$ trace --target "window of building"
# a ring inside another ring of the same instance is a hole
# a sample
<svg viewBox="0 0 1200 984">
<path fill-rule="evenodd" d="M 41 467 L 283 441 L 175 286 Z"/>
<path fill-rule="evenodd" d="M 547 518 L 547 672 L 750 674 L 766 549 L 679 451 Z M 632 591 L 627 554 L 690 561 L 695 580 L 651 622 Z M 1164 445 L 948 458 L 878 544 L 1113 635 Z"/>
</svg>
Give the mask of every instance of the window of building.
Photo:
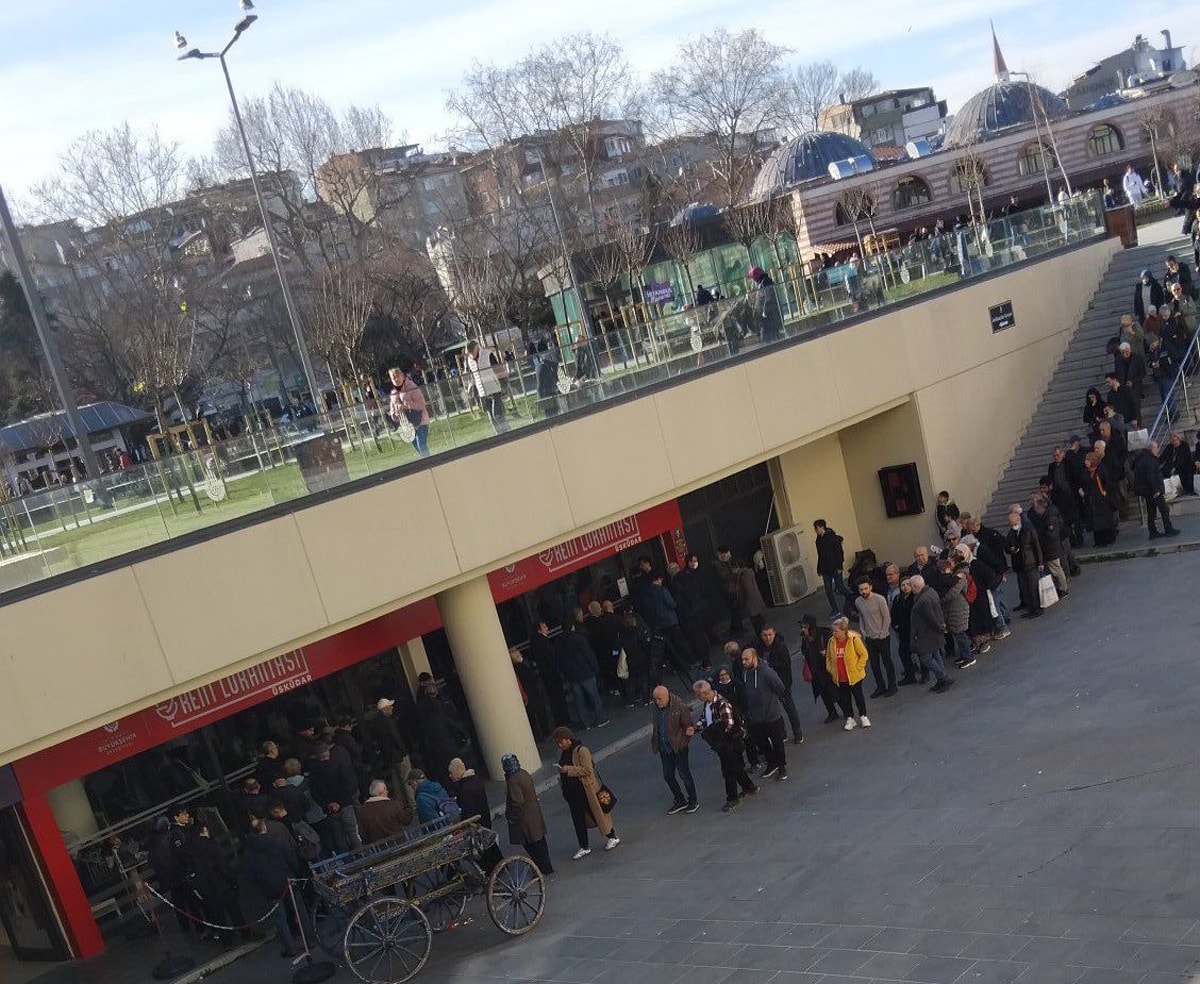
<svg viewBox="0 0 1200 984">
<path fill-rule="evenodd" d="M 611 158 L 623 156 L 631 152 L 631 142 L 627 137 L 619 136 L 607 137 L 605 142 L 606 156 Z"/>
<path fill-rule="evenodd" d="M 868 118 L 876 114 L 876 108 L 874 104 L 869 104 L 862 107 L 861 114 L 863 118 Z"/>
<path fill-rule="evenodd" d="M 604 186 L 609 187 L 628 185 L 630 180 L 628 171 L 622 169 L 605 175 L 604 180 Z"/>
<path fill-rule="evenodd" d="M 950 191 L 952 195 L 967 194 L 974 193 L 981 183 L 984 188 L 991 184 L 991 176 L 982 160 L 975 158 L 969 158 L 958 161 L 950 173 Z"/>
<path fill-rule="evenodd" d="M 1098 124 L 1093 126 L 1089 134 L 1087 144 L 1087 151 L 1088 157 L 1093 158 L 1107 156 L 1118 152 L 1123 149 L 1123 140 L 1118 130 L 1109 124 Z"/>
<path fill-rule="evenodd" d="M 894 139 L 894 132 L 892 127 L 882 127 L 871 132 L 867 137 L 865 142 L 872 146 L 884 145 L 893 143 Z"/>
<path fill-rule="evenodd" d="M 896 210 L 904 209 L 926 204 L 932 200 L 932 195 L 928 184 L 921 178 L 914 176 L 900 178 L 893 192 L 893 205 Z"/>
<path fill-rule="evenodd" d="M 1052 150 L 1039 142 L 1035 142 L 1026 146 L 1020 153 L 1018 157 L 1018 172 L 1022 176 L 1050 171 L 1058 165 Z"/>
</svg>

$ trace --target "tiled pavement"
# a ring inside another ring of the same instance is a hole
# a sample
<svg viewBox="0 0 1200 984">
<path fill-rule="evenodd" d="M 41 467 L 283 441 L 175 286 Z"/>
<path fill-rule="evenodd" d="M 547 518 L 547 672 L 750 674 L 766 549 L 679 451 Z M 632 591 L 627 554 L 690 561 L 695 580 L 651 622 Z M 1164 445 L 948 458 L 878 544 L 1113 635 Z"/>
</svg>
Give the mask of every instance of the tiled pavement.
<svg viewBox="0 0 1200 984">
<path fill-rule="evenodd" d="M 1154 984 L 1200 980 L 1200 877 L 1200 763 L 1196 642 L 1200 613 L 1190 599 L 1200 556 L 1189 553 L 1088 566 L 1068 599 L 1037 622 L 1023 623 L 942 697 L 906 687 L 896 699 L 871 702 L 872 730 L 842 733 L 802 699 L 807 742 L 788 747 L 792 779 L 770 787 L 732 816 L 720 814 L 716 761 L 702 744 L 693 753 L 704 808 L 694 816 L 663 816 L 668 800 L 655 761 L 641 743 L 610 758 L 601 768 L 618 795 L 619 849 L 572 863 L 569 824 L 556 791 L 544 795 L 556 866 L 545 920 L 529 937 L 509 941 L 493 928 L 477 901 L 472 923 L 435 938 L 433 957 L 418 979 L 426 984 L 494 984 L 501 981 L 612 982 L 616 984 L 867 984 L 889 980 L 944 984 Z M 285 981 L 291 971 L 270 946 L 208 979 L 232 984 Z M 92 976 L 56 978 L 117 984 L 122 974 Z"/>
</svg>

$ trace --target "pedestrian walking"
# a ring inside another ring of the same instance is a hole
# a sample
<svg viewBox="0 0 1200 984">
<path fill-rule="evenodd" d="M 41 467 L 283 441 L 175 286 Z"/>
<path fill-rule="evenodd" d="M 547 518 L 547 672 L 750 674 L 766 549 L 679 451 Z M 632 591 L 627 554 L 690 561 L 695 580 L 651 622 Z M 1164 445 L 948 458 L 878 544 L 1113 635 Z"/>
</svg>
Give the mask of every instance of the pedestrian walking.
<svg viewBox="0 0 1200 984">
<path fill-rule="evenodd" d="M 786 692 L 782 682 L 772 669 L 762 662 L 756 649 L 746 647 L 741 656 L 743 671 L 742 690 L 747 727 L 752 740 L 765 757 L 765 768 L 761 778 L 772 778 L 781 781 L 788 779 L 786 759 L 784 713 L 782 702 Z"/>
<path fill-rule="evenodd" d="M 605 811 L 600 801 L 602 784 L 596 772 L 590 750 L 576 739 L 570 729 L 564 726 L 556 729 L 553 737 L 561 752 L 558 766 L 561 790 L 570 812 L 579 848 L 573 856 L 573 860 L 579 860 L 591 853 L 588 828 L 595 826 L 605 838 L 605 851 L 612 850 L 620 844 L 610 813 Z"/>
<path fill-rule="evenodd" d="M 696 732 L 691 712 L 683 700 L 669 691 L 665 686 L 659 685 L 651 692 L 654 708 L 651 736 L 651 750 L 660 757 L 664 779 L 673 796 L 673 802 L 667 813 L 673 815 L 683 812 L 694 813 L 698 808 L 697 792 L 689 761 L 689 741 Z M 680 787 L 679 779 L 683 779 L 683 788 Z"/>
<path fill-rule="evenodd" d="M 849 630 L 849 620 L 843 616 L 833 621 L 833 631 L 826 650 L 826 669 L 837 684 L 838 701 L 845 719 L 844 731 L 851 731 L 858 727 L 868 728 L 872 725 L 866 713 L 866 703 L 862 689 L 869 657 L 868 649 L 860 635 Z"/>
<path fill-rule="evenodd" d="M 521 846 L 545 876 L 554 873 L 546 838 L 546 825 L 532 777 L 521 765 L 517 756 L 510 753 L 502 756 L 501 763 L 505 777 L 506 791 L 505 817 L 508 825 L 510 843 Z"/>
<path fill-rule="evenodd" d="M 822 579 L 827 600 L 830 607 L 830 618 L 841 615 L 841 600 L 850 595 L 844 579 L 844 555 L 843 538 L 828 526 L 823 518 L 813 522 L 817 553 L 817 573 Z"/>
<path fill-rule="evenodd" d="M 388 370 L 393 389 L 390 394 L 388 415 L 396 424 L 403 417 L 413 429 L 412 445 L 419 457 L 427 457 L 430 453 L 428 443 L 428 435 L 430 420 L 425 396 L 415 381 L 400 368 L 393 368 Z"/>
<path fill-rule="evenodd" d="M 758 794 L 759 788 L 748 775 L 744 762 L 745 727 L 732 703 L 716 691 L 707 681 L 702 679 L 693 684 L 693 692 L 702 701 L 702 710 L 696 725 L 703 739 L 713 750 L 719 759 L 726 797 L 722 812 L 730 812 L 737 808 L 743 796 Z"/>
</svg>

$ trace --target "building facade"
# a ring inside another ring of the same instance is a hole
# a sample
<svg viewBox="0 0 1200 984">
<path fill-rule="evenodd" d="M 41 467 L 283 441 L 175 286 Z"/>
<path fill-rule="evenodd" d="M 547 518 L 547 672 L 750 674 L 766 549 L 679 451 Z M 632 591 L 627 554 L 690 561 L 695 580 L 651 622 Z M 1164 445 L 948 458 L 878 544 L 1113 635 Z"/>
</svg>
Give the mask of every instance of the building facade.
<svg viewBox="0 0 1200 984">
<path fill-rule="evenodd" d="M 819 123 L 820 129 L 845 134 L 859 140 L 870 148 L 889 146 L 902 148 L 913 140 L 930 140 L 942 134 L 946 123 L 947 105 L 944 100 L 939 101 L 930 86 L 881 92 L 849 103 L 843 101 L 822 111 Z"/>
</svg>

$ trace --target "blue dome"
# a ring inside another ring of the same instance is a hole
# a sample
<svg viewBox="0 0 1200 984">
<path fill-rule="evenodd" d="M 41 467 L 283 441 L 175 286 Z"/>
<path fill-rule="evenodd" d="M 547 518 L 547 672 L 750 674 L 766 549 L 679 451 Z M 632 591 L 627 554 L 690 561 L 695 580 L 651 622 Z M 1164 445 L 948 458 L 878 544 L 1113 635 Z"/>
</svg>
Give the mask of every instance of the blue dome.
<svg viewBox="0 0 1200 984">
<path fill-rule="evenodd" d="M 750 199 L 763 198 L 791 185 L 818 178 L 827 178 L 830 163 L 863 155 L 870 156 L 871 152 L 865 144 L 845 134 L 825 131 L 802 134 L 785 142 L 773 151 L 764 164 L 756 178 L 750 193 Z"/>
<path fill-rule="evenodd" d="M 1043 119 L 1043 113 L 1053 119 L 1068 115 L 1070 111 L 1065 101 L 1045 88 L 1023 82 L 999 81 L 969 99 L 956 114 L 946 133 L 945 145 L 950 148 L 966 146 L 980 140 L 985 140 L 1008 128 L 1029 125 L 1034 122 L 1031 88 L 1040 101 L 1038 120 Z"/>
</svg>

